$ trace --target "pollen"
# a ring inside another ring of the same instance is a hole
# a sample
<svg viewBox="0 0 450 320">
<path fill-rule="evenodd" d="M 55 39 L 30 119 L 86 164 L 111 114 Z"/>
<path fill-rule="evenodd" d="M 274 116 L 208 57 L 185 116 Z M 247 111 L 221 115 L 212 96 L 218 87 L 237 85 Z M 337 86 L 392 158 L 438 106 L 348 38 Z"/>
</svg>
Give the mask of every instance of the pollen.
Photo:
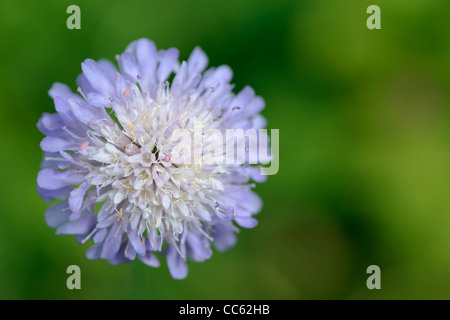
<svg viewBox="0 0 450 320">
<path fill-rule="evenodd" d="M 79 149 L 82 151 L 88 146 L 90 142 L 88 141 L 84 142 L 84 143 L 80 145 Z"/>
<path fill-rule="evenodd" d="M 120 221 L 123 215 L 123 208 L 120 208 L 120 209 L 117 221 Z"/>
<path fill-rule="evenodd" d="M 152 228 L 152 232 L 154 230 L 157 224 L 157 218 L 155 214 L 155 222 L 153 227 Z"/>
</svg>

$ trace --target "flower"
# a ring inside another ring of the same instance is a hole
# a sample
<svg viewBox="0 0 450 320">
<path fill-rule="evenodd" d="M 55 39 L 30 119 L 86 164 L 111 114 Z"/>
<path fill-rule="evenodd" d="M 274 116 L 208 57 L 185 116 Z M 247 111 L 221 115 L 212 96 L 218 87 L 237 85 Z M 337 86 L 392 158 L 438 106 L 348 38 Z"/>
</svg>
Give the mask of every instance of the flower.
<svg viewBox="0 0 450 320">
<path fill-rule="evenodd" d="M 202 262 L 212 256 L 211 243 L 221 252 L 236 244 L 237 227 L 254 228 L 258 221 L 252 216 L 261 210 L 261 199 L 251 190 L 256 182 L 263 182 L 265 177 L 259 173 L 259 167 L 242 164 L 187 162 L 173 152 L 182 142 L 173 138 L 174 129 L 182 129 L 206 142 L 212 129 L 223 133 L 227 129 L 259 129 L 265 127 L 265 119 L 259 114 L 265 103 L 250 87 L 246 87 L 236 95 L 232 93 L 232 71 L 228 66 L 206 69 L 208 58 L 200 48 L 195 48 L 187 61 L 179 62 L 177 49 L 157 50 L 155 44 L 146 38 L 131 43 L 121 55 L 117 57 L 119 68 L 107 60 L 94 61 L 89 58 L 82 63 L 82 72 L 77 79 L 79 94 L 73 93 L 65 84 L 55 83 L 48 93 L 54 100 L 56 114 L 44 113 L 37 124 L 39 130 L 46 136 L 40 144 L 45 156 L 37 179 L 37 191 L 45 201 L 50 202 L 60 198 L 46 210 L 45 217 L 48 226 L 56 229 L 56 234 L 75 234 L 78 242 L 83 244 L 92 239 L 94 243 L 86 252 L 87 259 L 107 259 L 112 265 L 137 259 L 150 266 L 159 267 L 159 261 L 154 252 L 165 254 L 171 275 L 178 280 L 187 276 L 186 259 Z M 200 148 L 200 155 L 209 145 L 194 143 L 194 149 Z M 200 122 L 203 130 L 197 135 L 193 129 Z M 223 145 L 224 140 L 214 139 L 214 145 Z"/>
</svg>

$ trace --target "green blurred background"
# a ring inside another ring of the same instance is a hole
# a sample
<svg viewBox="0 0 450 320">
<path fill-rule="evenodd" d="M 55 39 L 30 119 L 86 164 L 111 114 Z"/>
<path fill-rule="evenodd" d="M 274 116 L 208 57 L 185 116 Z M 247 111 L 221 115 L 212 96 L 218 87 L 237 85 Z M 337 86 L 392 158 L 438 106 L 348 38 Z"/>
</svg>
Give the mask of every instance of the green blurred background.
<svg viewBox="0 0 450 320">
<path fill-rule="evenodd" d="M 182 1 L 44 1 L 0 1 L 0 299 L 333 299 L 450 298 L 450 1 L 444 0 L 344 0 L 266 1 L 260 0 Z M 177 47 L 185 60 L 195 46 L 200 45 L 210 57 L 210 67 L 228 63 L 233 70 L 237 91 L 249 83 L 266 101 L 265 115 L 270 129 L 280 129 L 280 172 L 255 189 L 265 201 L 257 228 L 240 232 L 238 246 L 224 253 L 215 252 L 211 260 L 204 263 L 189 263 L 189 277 L 181 281 L 171 279 L 164 261 L 159 269 L 149 268 L 139 262 L 114 267 L 102 260 L 90 261 L 85 258 L 86 246 L 77 245 L 73 236 L 57 236 L 45 224 L 43 215 L 47 206 L 35 192 L 35 181 L 42 154 L 38 144 L 43 137 L 36 129 L 36 123 L 42 112 L 54 112 L 54 105 L 47 93 L 53 82 L 60 81 L 76 89 L 75 80 L 84 59 L 115 58 L 131 41 L 148 36 L 160 48 Z M 81 267 L 82 290 L 66 289 L 66 267 L 73 264 Z M 381 6 L 382 30 L 368 30 L 366 9 L 371 3 Z M 366 268 L 373 263 L 381 267 L 381 290 L 368 290 Z M 81 7 L 81 30 L 68 30 L 66 9 L 72 3 Z"/>
</svg>

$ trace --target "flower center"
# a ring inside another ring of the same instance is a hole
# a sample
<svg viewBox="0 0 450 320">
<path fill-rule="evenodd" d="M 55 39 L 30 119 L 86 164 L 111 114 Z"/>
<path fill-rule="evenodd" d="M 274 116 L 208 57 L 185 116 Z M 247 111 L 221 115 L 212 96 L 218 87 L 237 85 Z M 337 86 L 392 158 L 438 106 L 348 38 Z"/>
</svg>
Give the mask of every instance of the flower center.
<svg viewBox="0 0 450 320">
<path fill-rule="evenodd" d="M 136 87 L 131 89 L 124 89 L 121 101 L 113 101 L 112 111 L 117 118 L 117 122 L 112 126 L 101 126 L 102 136 L 92 135 L 90 143 L 80 146 L 80 152 L 86 154 L 90 160 L 101 162 L 101 166 L 94 166 L 87 178 L 90 183 L 97 186 L 100 196 L 98 201 L 105 201 L 104 205 L 116 214 L 117 218 L 141 234 L 146 230 L 150 233 L 156 230 L 161 234 L 169 232 L 179 235 L 183 232 L 183 228 L 200 228 L 202 220 L 210 221 L 215 199 L 223 190 L 223 186 L 217 176 L 226 174 L 226 170 L 217 170 L 217 166 L 210 166 L 199 164 L 186 164 L 172 154 L 173 149 L 180 146 L 181 141 L 173 138 L 174 129 L 183 129 L 191 135 L 195 150 L 195 139 L 193 132 L 194 124 L 199 117 L 206 123 L 213 123 L 210 110 L 199 105 L 192 105 L 190 100 L 178 101 L 170 97 L 167 86 L 156 99 L 151 99 L 149 94 Z M 186 110 L 192 110 L 189 114 Z"/>
</svg>

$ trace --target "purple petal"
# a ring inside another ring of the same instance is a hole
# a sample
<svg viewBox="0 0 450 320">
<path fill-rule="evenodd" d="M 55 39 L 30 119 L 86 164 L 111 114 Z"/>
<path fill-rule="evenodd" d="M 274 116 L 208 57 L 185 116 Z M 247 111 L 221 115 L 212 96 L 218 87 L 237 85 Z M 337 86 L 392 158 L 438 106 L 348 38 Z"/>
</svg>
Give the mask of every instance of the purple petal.
<svg viewBox="0 0 450 320">
<path fill-rule="evenodd" d="M 189 76 L 191 77 L 195 75 L 196 74 L 200 73 L 205 69 L 208 64 L 208 58 L 207 56 L 200 47 L 195 47 L 188 59 L 188 68 Z"/>
<path fill-rule="evenodd" d="M 101 258 L 106 259 L 113 259 L 119 251 L 122 240 L 123 231 L 117 229 L 119 229 L 119 224 L 117 223 L 113 225 L 113 226 L 109 231 L 104 243 L 101 255 Z"/>
<path fill-rule="evenodd" d="M 248 170 L 249 173 L 251 178 L 252 179 L 256 182 L 258 183 L 262 183 L 266 181 L 268 177 L 267 175 L 262 175 L 261 172 L 260 167 L 249 167 Z"/>
<path fill-rule="evenodd" d="M 159 235 L 155 235 L 155 233 L 153 233 L 147 237 L 145 243 L 146 243 L 146 247 L 148 250 L 155 251 L 161 251 L 162 242 L 161 240 L 161 236 Z"/>
<path fill-rule="evenodd" d="M 109 263 L 112 265 L 117 265 L 125 262 L 129 262 L 130 260 L 125 257 L 124 254 L 125 249 L 128 243 L 125 240 L 119 247 L 118 251 L 112 257 L 108 258 Z"/>
<path fill-rule="evenodd" d="M 174 279 L 182 279 L 186 277 L 188 272 L 188 268 L 186 262 L 179 254 L 176 249 L 174 244 L 169 244 L 167 250 L 167 263 L 169 270 L 171 274 Z"/>
<path fill-rule="evenodd" d="M 55 82 L 57 83 L 54 83 L 49 91 L 49 95 L 54 99 L 57 99 L 55 98 L 59 97 L 65 100 L 69 98 L 73 94 L 71 90 L 67 85 L 61 83 Z"/>
<path fill-rule="evenodd" d="M 103 246 L 103 243 L 97 243 L 88 248 L 87 252 L 86 250 L 86 255 L 87 259 L 92 260 L 100 259 Z"/>
<path fill-rule="evenodd" d="M 44 189 L 36 185 L 36 190 L 37 192 L 45 202 L 50 202 L 56 199 L 67 199 L 70 193 L 73 189 L 73 187 L 71 186 L 67 186 L 59 189 L 51 190 Z"/>
<path fill-rule="evenodd" d="M 157 78 L 159 82 L 165 81 L 167 79 L 171 72 L 175 71 L 178 67 L 178 63 L 179 51 L 175 48 L 170 48 L 166 51 L 160 51 L 161 54 L 160 61 L 157 71 Z"/>
<path fill-rule="evenodd" d="M 187 62 L 183 61 L 173 80 L 171 87 L 171 91 L 175 92 L 178 94 L 182 94 L 182 90 L 188 85 L 188 80 L 187 69 L 188 71 Z"/>
<path fill-rule="evenodd" d="M 214 245 L 217 250 L 221 252 L 222 252 L 232 247 L 236 244 L 237 240 L 237 238 L 235 234 L 224 225 L 222 224 L 218 224 L 213 227 L 214 233 L 213 235 L 214 239 Z"/>
<path fill-rule="evenodd" d="M 91 184 L 85 183 L 83 183 L 77 188 L 73 190 L 70 194 L 68 202 L 71 210 L 76 214 L 80 213 L 80 211 L 82 207 L 84 197 L 86 192 L 89 188 Z"/>
<path fill-rule="evenodd" d="M 79 146 L 76 145 L 74 140 L 68 140 L 58 137 L 51 136 L 47 136 L 41 141 L 40 146 L 43 151 L 50 152 L 55 152 L 67 150 L 77 150 Z"/>
<path fill-rule="evenodd" d="M 131 80 L 136 81 L 139 74 L 139 70 L 135 57 L 129 52 L 125 52 L 120 56 L 121 68 L 122 70 Z"/>
<path fill-rule="evenodd" d="M 103 108 L 94 108 L 83 102 L 73 99 L 69 99 L 69 103 L 71 107 L 73 113 L 77 120 L 86 125 L 93 128 L 99 127 L 99 122 L 102 121 L 105 123 L 112 125 L 112 121 L 110 117 Z"/>
<path fill-rule="evenodd" d="M 108 77 L 111 79 L 113 79 L 115 75 L 116 75 L 118 71 L 114 64 L 110 61 L 106 59 L 100 59 L 97 63 L 106 75 Z"/>
<path fill-rule="evenodd" d="M 144 256 L 140 256 L 138 257 L 140 261 L 149 266 L 154 267 L 159 267 L 160 265 L 158 258 L 149 251 L 147 251 Z"/>
<path fill-rule="evenodd" d="M 211 243 L 204 236 L 197 234 L 192 233 L 188 233 L 186 237 L 187 249 L 188 254 L 189 258 L 194 261 L 201 262 L 208 259 L 212 256 L 212 251 L 209 245 Z"/>
<path fill-rule="evenodd" d="M 131 245 L 129 241 L 124 251 L 124 257 L 130 260 L 135 260 L 136 256 L 136 252 L 132 245 Z"/>
<path fill-rule="evenodd" d="M 258 222 L 257 220 L 251 217 L 247 217 L 245 218 L 236 218 L 235 220 L 241 227 L 248 228 L 254 228 L 256 225 L 257 227 Z"/>
<path fill-rule="evenodd" d="M 254 90 L 249 86 L 245 86 L 236 96 L 232 101 L 230 105 L 230 108 L 237 106 L 241 107 L 243 109 L 255 96 Z"/>
<path fill-rule="evenodd" d="M 103 69 L 92 59 L 86 59 L 82 64 L 83 75 L 84 74 L 86 78 L 94 89 L 108 97 L 112 97 L 115 93 L 115 89 L 111 78 L 107 76 Z"/>
<path fill-rule="evenodd" d="M 82 135 L 86 132 L 86 128 L 85 128 L 81 125 L 78 123 L 76 118 L 73 114 L 71 107 L 67 100 L 62 99 L 61 97 L 56 97 L 54 100 L 55 108 L 59 115 L 60 115 L 63 122 L 67 127 L 71 129 L 71 131 L 75 133 L 75 134 Z M 74 96 L 76 95 L 71 95 Z"/>
<path fill-rule="evenodd" d="M 81 183 L 86 173 L 72 172 L 71 170 L 61 171 L 53 169 L 46 168 L 41 170 L 38 174 L 37 182 L 38 186 L 44 189 L 53 190 L 60 189 L 67 186 L 72 185 L 77 185 Z"/>
<path fill-rule="evenodd" d="M 262 110 L 263 110 L 265 106 L 265 103 L 264 99 L 258 96 L 255 97 L 249 102 L 245 108 L 243 108 L 243 111 L 245 115 L 250 116 L 256 114 L 257 114 Z"/>
<path fill-rule="evenodd" d="M 147 39 L 141 39 L 136 42 L 135 48 L 137 61 L 140 67 L 142 79 L 144 86 L 148 88 L 148 85 L 155 82 L 155 78 L 157 62 L 157 50 L 155 44 L 151 41 Z"/>
<path fill-rule="evenodd" d="M 250 191 L 240 194 L 243 196 L 241 197 L 237 198 L 241 200 L 239 206 L 253 213 L 259 212 L 262 208 L 262 201 L 260 197 L 255 193 L 254 192 L 249 190 Z"/>
<path fill-rule="evenodd" d="M 266 127 L 267 123 L 267 121 L 263 116 L 259 114 L 252 118 L 252 127 L 257 130 L 261 129 Z"/>
<path fill-rule="evenodd" d="M 77 84 L 84 94 L 87 94 L 92 92 L 96 92 L 96 91 L 92 86 L 89 81 L 83 73 L 82 73 L 77 77 L 76 82 Z"/>
<path fill-rule="evenodd" d="M 59 114 L 55 113 L 56 114 L 43 113 L 37 124 L 37 126 L 40 132 L 46 135 L 52 134 L 54 132 L 58 130 L 61 130 L 64 126 L 64 124 Z"/>
<path fill-rule="evenodd" d="M 106 236 L 106 228 L 102 228 L 104 229 L 100 229 L 94 234 L 93 239 L 94 243 L 98 243 L 103 242 Z"/>
<path fill-rule="evenodd" d="M 67 223 L 61 226 L 57 229 L 56 234 L 85 234 L 91 232 L 95 224 L 95 215 L 89 214 L 85 214 L 77 221 L 71 223 Z"/>
<path fill-rule="evenodd" d="M 111 209 L 109 204 L 105 202 L 101 207 L 98 213 L 98 220 L 99 222 L 103 221 L 111 215 Z"/>
<path fill-rule="evenodd" d="M 102 228 L 106 228 L 110 226 L 115 222 L 117 221 L 117 216 L 113 214 L 107 218 L 99 222 L 96 226 L 96 227 L 101 229 Z"/>
<path fill-rule="evenodd" d="M 128 233 L 127 231 L 128 238 L 131 244 L 137 253 L 138 255 L 142 256 L 144 255 L 146 250 L 142 243 L 142 240 L 140 236 L 138 236 L 137 231 L 138 230 L 132 230 L 131 226 L 128 226 Z"/>
<path fill-rule="evenodd" d="M 104 95 L 97 92 L 91 92 L 87 94 L 87 100 L 89 103 L 91 105 L 98 108 L 109 107 L 110 107 L 111 103 L 109 99 Z"/>
<path fill-rule="evenodd" d="M 63 201 L 55 204 L 49 207 L 48 208 L 45 213 L 45 219 L 47 226 L 51 227 L 52 228 L 56 228 L 65 223 L 69 220 L 70 210 L 68 210 L 68 205 L 67 201 Z"/>
<path fill-rule="evenodd" d="M 201 90 L 212 87 L 217 87 L 218 85 L 227 83 L 232 79 L 233 73 L 230 67 L 226 66 L 227 65 L 224 65 L 220 66 L 215 69 L 210 69 L 205 73 L 204 78 L 200 86 L 200 90 Z"/>
<path fill-rule="evenodd" d="M 48 152 L 44 152 L 44 156 L 42 160 L 40 165 L 42 169 L 45 168 L 55 168 L 62 169 L 67 168 L 70 164 L 70 162 L 63 158 L 61 156 L 59 152 L 54 152 L 52 153 Z"/>
</svg>

